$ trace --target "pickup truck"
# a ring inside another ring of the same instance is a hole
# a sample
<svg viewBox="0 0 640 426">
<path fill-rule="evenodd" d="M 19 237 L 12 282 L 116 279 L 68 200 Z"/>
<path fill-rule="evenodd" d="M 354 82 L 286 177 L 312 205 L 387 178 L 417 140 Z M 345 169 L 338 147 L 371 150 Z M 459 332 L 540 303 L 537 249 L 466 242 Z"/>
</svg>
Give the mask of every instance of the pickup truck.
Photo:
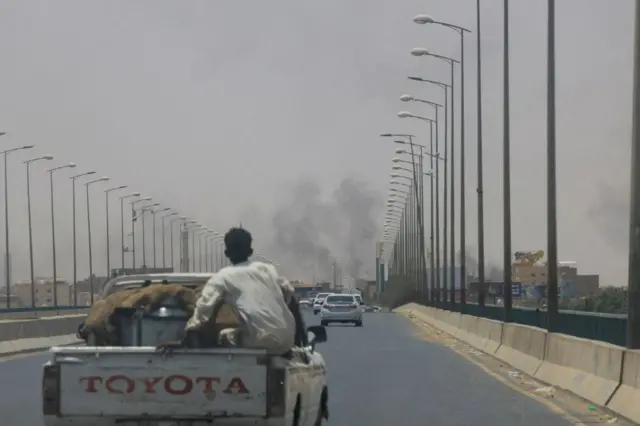
<svg viewBox="0 0 640 426">
<path fill-rule="evenodd" d="M 158 353 L 155 346 L 84 346 L 51 348 L 52 359 L 44 365 L 42 384 L 43 419 L 46 426 L 279 426 L 319 426 L 328 416 L 328 392 L 325 363 L 321 354 L 315 350 L 315 344 L 326 341 L 326 332 L 323 326 L 312 326 L 307 329 L 313 335 L 307 348 L 293 348 L 288 355 L 271 355 L 262 350 L 235 348 L 176 349 L 168 353 Z M 169 280 L 202 281 L 194 274 L 182 273 L 119 277 L 112 279 L 119 282 L 106 284 L 130 289 L 136 282 Z"/>
</svg>

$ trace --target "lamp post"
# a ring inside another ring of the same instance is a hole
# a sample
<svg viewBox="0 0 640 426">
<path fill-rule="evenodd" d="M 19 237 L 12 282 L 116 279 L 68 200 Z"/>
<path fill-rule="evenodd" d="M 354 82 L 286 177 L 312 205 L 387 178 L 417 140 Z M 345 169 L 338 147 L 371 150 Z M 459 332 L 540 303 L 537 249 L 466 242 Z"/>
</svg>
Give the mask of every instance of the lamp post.
<svg viewBox="0 0 640 426">
<path fill-rule="evenodd" d="M 131 225 L 132 227 L 132 267 L 135 271 L 136 267 L 136 256 L 135 233 L 135 223 L 138 217 L 136 213 L 135 207 L 138 203 L 152 200 L 152 197 L 146 197 L 130 202 L 131 207 L 132 219 Z M 144 258 L 142 263 L 144 264 Z M 143 231 L 144 234 L 144 228 Z"/>
<path fill-rule="evenodd" d="M 460 188 L 460 243 L 461 247 L 460 270 L 460 301 L 463 306 L 466 302 L 466 222 L 465 217 L 466 213 L 465 174 L 465 81 L 464 54 L 464 39 L 465 33 L 470 33 L 471 31 L 463 27 L 445 22 L 435 20 L 428 15 L 418 15 L 412 20 L 417 24 L 432 24 L 444 26 L 457 32 L 460 36 L 460 62 L 461 74 L 460 78 L 461 88 L 461 117 L 460 121 L 461 125 L 460 142 L 460 177 L 461 181 Z M 453 71 L 455 60 L 443 56 L 430 54 L 452 64 L 451 66 L 452 98 L 453 96 Z M 455 271 L 455 260 L 454 241 L 452 241 L 452 248 L 451 253 L 453 266 L 452 271 Z M 455 285 L 453 285 L 452 298 L 451 302 L 455 303 Z M 453 138 L 452 140 L 452 176 L 453 172 L 454 157 L 453 154 Z M 452 218 L 452 231 L 455 227 Z M 453 127 L 453 112 L 452 110 L 452 129 Z M 454 182 L 452 178 L 452 190 Z"/>
<path fill-rule="evenodd" d="M 187 218 L 186 216 L 181 216 L 181 217 L 170 220 L 170 243 L 171 241 L 170 255 L 171 267 L 175 269 L 174 256 L 174 228 L 173 223 L 177 221 L 185 222 Z M 180 255 L 180 259 L 181 257 L 182 249 L 180 244 L 179 251 Z"/>
<path fill-rule="evenodd" d="M 46 171 L 50 174 L 50 188 L 51 210 L 52 238 L 52 261 L 53 283 L 53 302 L 55 307 L 58 307 L 57 278 L 56 246 L 55 231 L 55 218 L 54 199 L 54 195 L 53 174 L 55 171 L 70 168 L 74 168 L 76 167 L 75 163 L 70 163 L 52 168 Z"/>
<path fill-rule="evenodd" d="M 157 233 L 156 224 L 156 214 L 160 212 L 165 212 L 171 209 L 169 208 L 164 208 L 159 210 L 151 209 L 150 211 L 152 215 L 152 219 L 153 237 L 152 239 L 153 243 L 153 265 L 154 269 L 157 268 L 157 254 L 156 237 Z M 164 228 L 163 230 L 163 249 L 164 247 Z"/>
<path fill-rule="evenodd" d="M 450 65 L 450 76 L 451 82 L 450 89 L 452 102 L 451 103 L 451 154 L 446 156 L 450 158 L 451 169 L 450 173 L 451 181 L 451 198 L 450 204 L 451 208 L 450 215 L 450 238 L 451 278 L 452 286 L 451 284 L 450 300 L 451 304 L 455 302 L 455 160 L 455 96 L 455 84 L 454 71 L 455 65 L 458 61 L 449 57 L 432 53 L 428 50 L 424 48 L 415 48 L 410 52 L 414 56 L 430 56 L 442 60 Z M 461 223 L 464 223 L 464 215 L 461 215 Z M 447 301 L 446 293 L 445 295 L 445 301 Z M 435 175 L 439 175 L 438 170 Z M 460 184 L 464 185 L 464 181 Z"/>
<path fill-rule="evenodd" d="M 142 221 L 142 248 L 143 264 L 142 266 L 145 271 L 148 267 L 146 260 L 146 234 L 145 213 L 154 207 L 159 206 L 161 203 L 153 203 L 155 204 L 148 205 L 141 208 L 139 216 L 141 217 Z M 154 234 L 155 237 L 155 231 Z"/>
<path fill-rule="evenodd" d="M 31 293 L 32 309 L 36 307 L 35 279 L 34 268 L 33 247 L 32 228 L 31 205 L 30 182 L 30 165 L 35 162 L 42 160 L 52 160 L 54 156 L 48 155 L 37 157 L 22 162 L 26 165 L 27 200 L 28 218 L 29 244 L 30 272 L 31 286 Z M 54 278 L 54 290 L 55 288 L 55 276 Z"/>
<path fill-rule="evenodd" d="M 165 220 L 166 218 L 175 216 L 179 214 L 180 213 L 174 212 L 173 213 L 169 213 L 161 217 L 162 239 L 162 266 L 164 270 L 166 267 L 166 259 L 165 238 Z M 173 244 L 173 241 L 171 241 L 171 244 Z"/>
<path fill-rule="evenodd" d="M 127 199 L 140 196 L 140 192 L 135 192 L 137 193 L 133 193 L 123 196 L 119 197 L 120 204 L 121 222 L 121 268 L 124 269 L 125 267 L 125 242 L 124 219 L 124 201 Z M 132 231 L 132 237 L 133 235 L 133 229 Z"/>
<path fill-rule="evenodd" d="M 127 184 L 111 188 L 105 190 L 105 208 L 106 230 L 106 261 L 107 277 L 111 276 L 110 251 L 110 240 L 109 217 L 109 195 L 111 192 L 127 188 Z"/>
<path fill-rule="evenodd" d="M 5 275 L 6 305 L 7 309 L 11 307 L 11 266 L 9 236 L 9 220 L 8 207 L 9 203 L 8 190 L 8 167 L 7 158 L 10 153 L 22 150 L 32 149 L 35 145 L 26 145 L 20 147 L 8 149 L 0 152 L 3 156 L 4 164 L 4 176 L 5 220 Z M 0 136 L 5 135 L 5 132 L 0 132 Z"/>
<path fill-rule="evenodd" d="M 72 219 L 73 249 L 73 292 L 74 306 L 78 306 L 77 301 L 77 249 L 76 226 L 76 189 L 75 184 L 77 179 L 81 177 L 92 175 L 96 173 L 95 171 L 89 171 L 71 176 L 70 179 L 72 182 Z"/>
<path fill-rule="evenodd" d="M 88 238 L 89 271 L 90 295 L 90 302 L 92 306 L 94 302 L 93 270 L 92 257 L 92 241 L 90 213 L 90 196 L 89 187 L 93 184 L 110 180 L 110 178 L 104 175 L 103 177 L 89 181 L 84 183 L 85 187 L 86 194 L 87 216 Z"/>
</svg>

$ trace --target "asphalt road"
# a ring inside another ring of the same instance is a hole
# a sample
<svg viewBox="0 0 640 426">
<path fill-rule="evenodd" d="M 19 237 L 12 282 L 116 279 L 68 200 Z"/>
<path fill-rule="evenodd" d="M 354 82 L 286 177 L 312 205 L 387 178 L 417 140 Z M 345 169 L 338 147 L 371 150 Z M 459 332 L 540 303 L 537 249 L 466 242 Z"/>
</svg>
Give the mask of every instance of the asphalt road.
<svg viewBox="0 0 640 426">
<path fill-rule="evenodd" d="M 424 341 L 414 335 L 413 327 L 407 319 L 397 314 L 374 313 L 365 315 L 364 327 L 356 328 L 350 325 L 331 325 L 328 329 L 328 342 L 317 346 L 329 366 L 330 426 L 420 426 L 424 425 L 453 426 L 489 425 L 494 426 L 565 426 L 571 424 L 544 406 L 503 384 L 469 361 L 441 345 Z M 35 355 L 11 360 L 0 360 L 0 426 L 42 426 L 40 404 L 41 365 L 48 359 L 48 355 Z M 307 315 L 307 325 L 319 324 L 319 317 Z"/>
</svg>

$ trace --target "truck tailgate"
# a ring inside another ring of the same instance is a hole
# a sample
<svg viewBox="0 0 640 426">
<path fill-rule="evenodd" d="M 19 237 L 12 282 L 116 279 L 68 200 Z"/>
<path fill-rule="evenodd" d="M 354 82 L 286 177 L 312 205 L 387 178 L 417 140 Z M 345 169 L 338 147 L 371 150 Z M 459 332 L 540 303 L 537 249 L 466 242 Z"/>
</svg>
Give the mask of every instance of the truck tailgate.
<svg viewBox="0 0 640 426">
<path fill-rule="evenodd" d="M 131 418 L 147 417 L 162 418 L 182 418 L 228 416 L 266 416 L 267 368 L 259 351 L 237 349 L 231 350 L 215 350 L 177 351 L 166 357 L 155 353 L 154 348 L 73 348 L 56 351 L 56 361 L 60 366 L 60 416 L 101 416 Z"/>
</svg>

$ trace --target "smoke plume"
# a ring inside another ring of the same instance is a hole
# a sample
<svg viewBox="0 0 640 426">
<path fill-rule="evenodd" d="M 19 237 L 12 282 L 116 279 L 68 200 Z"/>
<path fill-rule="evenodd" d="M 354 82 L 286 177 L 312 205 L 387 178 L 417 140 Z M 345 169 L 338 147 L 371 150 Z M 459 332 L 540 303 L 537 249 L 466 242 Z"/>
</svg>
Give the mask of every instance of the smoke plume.
<svg viewBox="0 0 640 426">
<path fill-rule="evenodd" d="M 376 236 L 378 232 L 378 225 L 374 218 L 378 217 L 377 210 L 383 206 L 383 199 L 364 183 L 354 178 L 348 178 L 343 180 L 329 196 L 325 197 L 320 187 L 313 181 L 305 180 L 295 183 L 272 216 L 272 240 L 268 250 L 269 254 L 286 268 L 289 279 L 313 280 L 332 280 L 332 263 L 329 256 L 338 258 L 344 274 L 356 278 L 371 279 L 375 274 L 374 260 Z"/>
</svg>

